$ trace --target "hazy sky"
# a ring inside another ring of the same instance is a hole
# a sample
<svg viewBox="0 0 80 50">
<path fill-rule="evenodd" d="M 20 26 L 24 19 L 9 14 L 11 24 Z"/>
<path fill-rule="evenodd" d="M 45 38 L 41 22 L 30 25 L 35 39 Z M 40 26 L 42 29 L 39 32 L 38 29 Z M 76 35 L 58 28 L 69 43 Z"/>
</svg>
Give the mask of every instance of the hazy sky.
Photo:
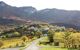
<svg viewBox="0 0 80 50">
<path fill-rule="evenodd" d="M 32 6 L 38 9 L 38 10 L 48 8 L 56 8 L 60 9 L 73 10 L 80 10 L 80 0 L 0 0 L 1 1 L 3 1 L 10 5 L 19 7 L 24 6 Z"/>
</svg>

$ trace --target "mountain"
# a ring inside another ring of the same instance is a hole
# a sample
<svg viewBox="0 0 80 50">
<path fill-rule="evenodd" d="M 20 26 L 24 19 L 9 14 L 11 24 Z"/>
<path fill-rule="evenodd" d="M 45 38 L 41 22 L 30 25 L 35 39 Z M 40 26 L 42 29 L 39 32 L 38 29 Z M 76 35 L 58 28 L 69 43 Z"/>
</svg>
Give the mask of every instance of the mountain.
<svg viewBox="0 0 80 50">
<path fill-rule="evenodd" d="M 80 11 L 70 11 L 57 9 L 43 9 L 45 10 L 41 10 L 36 12 L 31 16 L 37 18 L 38 19 L 39 18 L 41 20 L 46 21 L 50 23 L 68 23 L 75 24 L 73 23 L 80 24 L 79 22 L 80 18 Z"/>
<path fill-rule="evenodd" d="M 23 23 L 23 22 L 27 22 L 29 20 L 28 18 L 29 18 L 29 17 L 32 13 L 36 11 L 36 9 L 30 6 L 29 7 L 14 7 L 7 4 L 3 2 L 2 1 L 0 2 L 0 24 L 2 24 L 2 23 L 5 24 L 6 23 L 7 24 L 7 23 L 17 23 L 17 22 L 20 23 L 21 21 L 24 21 L 22 22 Z M 4 19 L 6 19 L 4 20 Z M 5 21 L 3 22 L 3 21 Z"/>
<path fill-rule="evenodd" d="M 4 16 L 8 17 L 12 16 L 23 17 L 28 16 L 34 12 L 36 11 L 36 9 L 30 6 L 28 7 L 13 7 L 9 5 L 5 4 L 7 3 L 1 2 L 0 3 L 0 16 L 2 17 L 6 17 Z"/>
<path fill-rule="evenodd" d="M 36 21 L 36 22 L 40 21 L 38 22 L 46 22 L 56 24 L 57 22 L 57 26 L 58 25 L 62 24 L 60 25 L 64 24 L 62 25 L 68 24 L 68 26 L 71 25 L 75 26 L 79 28 L 80 28 L 80 11 L 76 10 L 65 10 L 53 8 L 54 9 L 49 9 L 49 8 L 41 10 L 37 10 L 37 9 L 31 6 L 23 7 L 17 7 L 11 6 L 1 1 L 0 4 L 0 24 L 4 23 L 3 24 L 7 23 L 5 24 L 10 23 L 24 23 L 22 22 L 26 23 L 26 21 L 31 20 L 32 22 Z"/>
<path fill-rule="evenodd" d="M 80 27 L 80 11 L 74 10 L 65 10 L 57 9 L 53 8 L 55 9 L 44 9 L 36 12 L 32 14 L 32 17 L 35 17 L 35 21 L 37 18 L 37 20 L 46 21 L 46 22 L 55 24 L 56 23 L 60 23 L 56 25 L 58 25 L 63 23 L 64 24 L 69 24 L 67 25 L 71 24 L 69 25 L 75 25 L 76 27 Z"/>
</svg>

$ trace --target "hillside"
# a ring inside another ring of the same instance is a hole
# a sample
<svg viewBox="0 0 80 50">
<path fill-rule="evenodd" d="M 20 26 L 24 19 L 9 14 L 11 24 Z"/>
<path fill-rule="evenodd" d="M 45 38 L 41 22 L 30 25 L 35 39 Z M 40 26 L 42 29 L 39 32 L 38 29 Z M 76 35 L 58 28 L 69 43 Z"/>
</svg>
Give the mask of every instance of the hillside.
<svg viewBox="0 0 80 50">
<path fill-rule="evenodd" d="M 0 2 L 0 17 L 1 19 L 0 19 L 0 24 L 2 24 L 2 23 L 5 24 L 6 23 L 7 24 L 7 23 L 16 23 L 16 21 L 18 21 L 18 23 L 21 23 L 20 21 L 22 21 L 22 24 L 24 22 L 25 23 L 26 21 L 31 20 L 33 23 L 34 21 L 39 21 L 39 22 L 48 22 L 48 23 L 54 23 L 55 24 L 55 23 L 59 23 L 60 24 L 60 23 L 63 23 L 63 24 L 70 24 L 70 25 L 75 25 L 76 27 L 80 27 L 80 11 L 77 10 L 61 10 L 61 9 L 55 9 L 54 7 L 53 9 L 49 9 L 48 7 L 47 9 L 43 9 L 43 10 L 38 10 L 35 8 L 31 6 L 27 6 L 27 7 L 14 7 L 9 5 L 3 2 Z M 3 21 L 6 21 L 6 22 L 3 22 Z M 5 20 L 2 19 L 5 19 Z M 13 20 L 11 21 L 11 20 Z M 8 21 L 8 22 L 7 22 Z"/>
</svg>

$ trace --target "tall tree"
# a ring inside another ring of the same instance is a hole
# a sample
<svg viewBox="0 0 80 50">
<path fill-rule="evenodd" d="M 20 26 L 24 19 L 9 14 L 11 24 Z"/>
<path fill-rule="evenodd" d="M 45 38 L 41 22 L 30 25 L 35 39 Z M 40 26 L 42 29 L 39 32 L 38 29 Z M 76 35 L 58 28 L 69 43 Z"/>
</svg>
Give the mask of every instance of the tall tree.
<svg viewBox="0 0 80 50">
<path fill-rule="evenodd" d="M 48 30 L 48 38 L 50 43 L 54 42 L 54 32 L 52 30 Z"/>
<path fill-rule="evenodd" d="M 64 46 L 64 47 L 68 47 L 66 48 L 70 47 L 70 41 L 72 37 L 70 35 L 72 34 L 69 32 L 65 32 L 63 36 Z"/>
</svg>

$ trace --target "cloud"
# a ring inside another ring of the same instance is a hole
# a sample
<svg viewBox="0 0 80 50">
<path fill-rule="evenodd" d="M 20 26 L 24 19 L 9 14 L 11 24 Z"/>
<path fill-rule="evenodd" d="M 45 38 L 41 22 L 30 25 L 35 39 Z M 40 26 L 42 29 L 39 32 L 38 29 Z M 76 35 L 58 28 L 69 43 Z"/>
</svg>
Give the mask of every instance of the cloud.
<svg viewBox="0 0 80 50">
<path fill-rule="evenodd" d="M 61 9 L 74 10 L 80 10 L 80 5 L 79 7 L 80 3 L 79 4 L 80 0 L 0 0 L 1 1 L 3 1 L 10 5 L 19 7 L 22 6 L 32 6 L 37 8 L 38 9 L 51 8 L 57 8 Z"/>
</svg>

